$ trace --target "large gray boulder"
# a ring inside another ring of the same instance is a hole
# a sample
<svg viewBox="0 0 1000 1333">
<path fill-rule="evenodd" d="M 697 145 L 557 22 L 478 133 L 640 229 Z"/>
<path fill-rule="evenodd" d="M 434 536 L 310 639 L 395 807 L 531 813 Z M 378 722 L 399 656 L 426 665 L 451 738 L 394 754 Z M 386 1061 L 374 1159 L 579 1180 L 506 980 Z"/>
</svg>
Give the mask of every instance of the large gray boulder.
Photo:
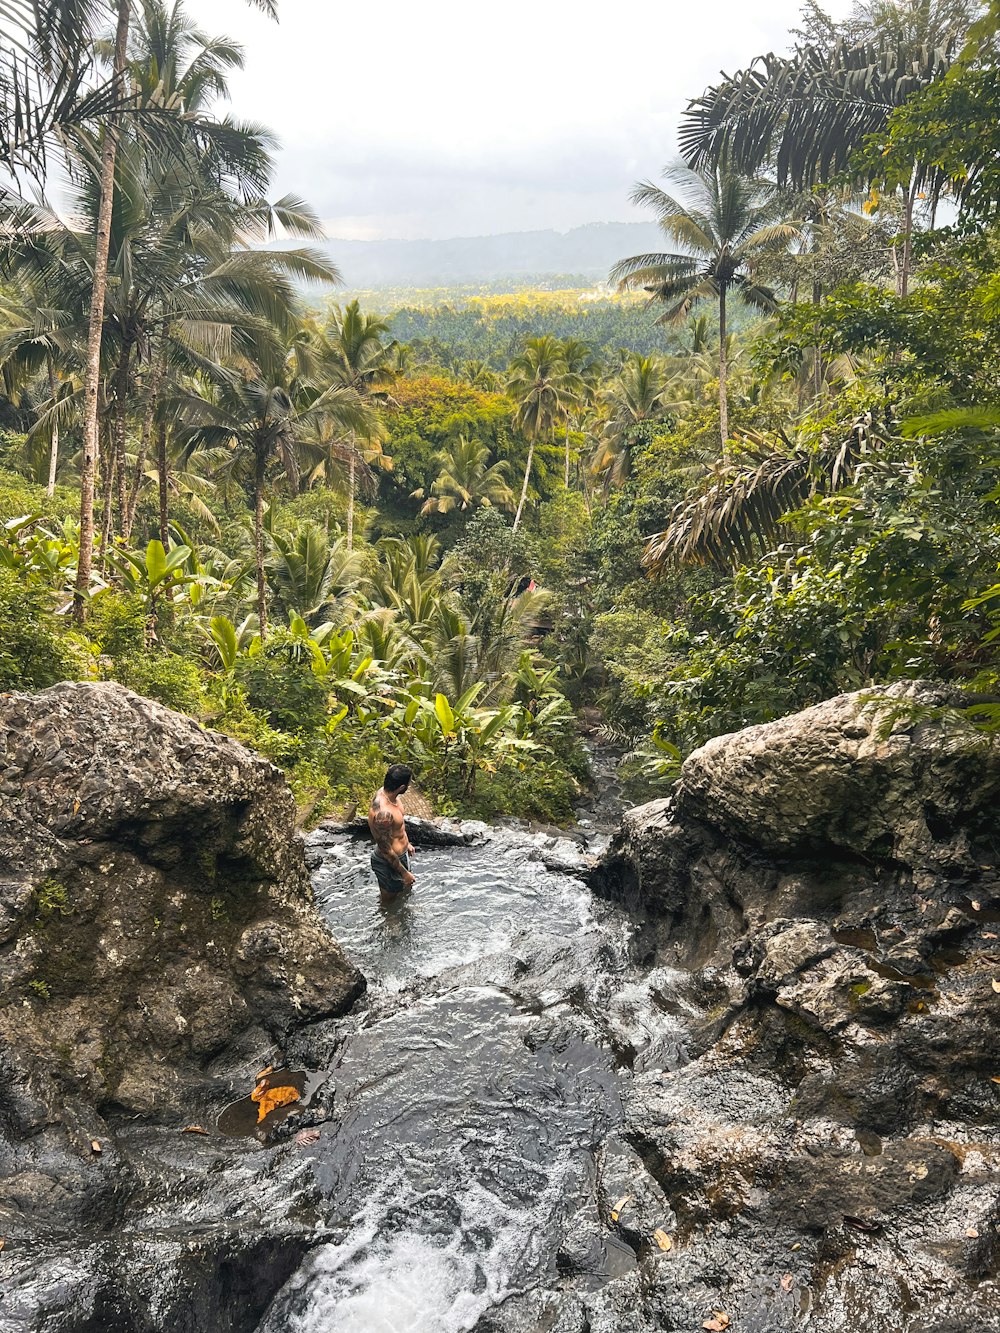
<svg viewBox="0 0 1000 1333">
<path fill-rule="evenodd" d="M 672 796 L 628 811 L 595 879 L 610 894 L 627 897 L 665 922 L 680 961 L 704 961 L 726 951 L 751 926 L 801 913 L 833 919 L 846 899 L 890 885 L 935 894 L 944 882 L 956 889 L 974 884 L 979 892 L 996 886 L 995 812 L 1000 792 L 1000 747 L 954 717 L 955 690 L 929 682 L 902 682 L 885 688 L 845 694 L 785 718 L 714 739 L 688 757 Z"/>
<path fill-rule="evenodd" d="M 697 1328 L 703 1303 L 722 1278 L 733 1326 L 778 1333 L 806 1321 L 820 1333 L 854 1333 L 869 1326 L 932 1333 L 1000 1325 L 1000 927 L 999 824 L 1000 746 L 962 722 L 952 690 L 924 681 L 834 698 L 788 718 L 715 739 L 689 757 L 671 797 L 630 811 L 593 880 L 598 892 L 626 900 L 639 916 L 650 963 L 682 966 L 680 991 L 701 1005 L 682 1057 L 667 1067 L 637 1073 L 627 1096 L 625 1138 L 652 1171 L 678 1221 L 674 1269 L 663 1268 L 658 1328 Z"/>
<path fill-rule="evenodd" d="M 344 1012 L 364 987 L 364 980 L 323 925 L 314 907 L 291 796 L 279 769 L 227 738 L 113 683 L 64 683 L 36 694 L 0 697 L 0 1062 L 5 1072 L 0 1116 L 25 1132 L 41 1118 L 60 1118 L 73 1106 L 153 1116 L 176 1114 L 203 1087 L 210 1072 L 253 1062 L 304 1023 Z"/>
</svg>

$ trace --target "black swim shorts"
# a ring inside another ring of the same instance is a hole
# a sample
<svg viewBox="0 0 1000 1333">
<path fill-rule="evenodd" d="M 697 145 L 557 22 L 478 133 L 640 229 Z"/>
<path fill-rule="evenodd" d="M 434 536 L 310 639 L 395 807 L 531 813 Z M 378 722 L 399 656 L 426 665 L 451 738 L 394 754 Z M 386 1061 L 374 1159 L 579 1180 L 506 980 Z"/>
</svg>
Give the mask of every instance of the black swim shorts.
<svg viewBox="0 0 1000 1333">
<path fill-rule="evenodd" d="M 407 887 L 396 871 L 377 849 L 371 855 L 371 866 L 377 878 L 382 893 L 390 895 L 405 892 Z M 398 858 L 402 866 L 409 872 L 409 853 L 403 853 Z"/>
</svg>

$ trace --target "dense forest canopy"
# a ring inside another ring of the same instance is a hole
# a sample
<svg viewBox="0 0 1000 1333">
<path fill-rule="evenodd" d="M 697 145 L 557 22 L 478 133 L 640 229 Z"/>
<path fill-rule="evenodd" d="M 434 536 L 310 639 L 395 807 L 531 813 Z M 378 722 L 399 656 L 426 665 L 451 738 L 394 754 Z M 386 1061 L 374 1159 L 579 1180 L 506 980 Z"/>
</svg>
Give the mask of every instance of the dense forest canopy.
<svg viewBox="0 0 1000 1333">
<path fill-rule="evenodd" d="M 220 113 L 240 43 L 200 28 L 175 0 L 48 1 L 0 11 L 31 36 L 0 70 L 7 175 L 0 246 L 0 519 L 0 689 L 36 689 L 63 678 L 113 678 L 231 733 L 285 766 L 302 805 L 317 813 L 362 799 L 390 758 L 410 761 L 439 809 L 568 818 L 588 769 L 577 726 L 581 715 L 618 746 L 637 792 L 670 783 L 680 757 L 707 738 L 856 687 L 877 687 L 899 676 L 935 676 L 969 687 L 955 726 L 992 726 L 1000 630 L 998 436 L 1000 428 L 997 5 L 961 0 L 861 0 L 840 24 L 811 0 L 785 54 L 747 51 L 745 67 L 706 91 L 694 88 L 679 133 L 684 161 L 651 162 L 634 195 L 658 227 L 659 248 L 619 258 L 605 293 L 523 293 L 384 307 L 314 293 L 340 279 L 306 201 L 272 196 L 274 146 L 266 130 Z M 70 184 L 57 210 L 46 192 L 57 178 Z"/>
</svg>

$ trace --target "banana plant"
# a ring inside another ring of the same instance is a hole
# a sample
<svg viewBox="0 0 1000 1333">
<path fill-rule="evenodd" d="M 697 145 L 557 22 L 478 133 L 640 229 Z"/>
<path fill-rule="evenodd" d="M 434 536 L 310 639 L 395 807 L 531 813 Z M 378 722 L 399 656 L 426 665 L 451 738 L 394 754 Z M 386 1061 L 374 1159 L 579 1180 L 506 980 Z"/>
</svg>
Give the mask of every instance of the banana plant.
<svg viewBox="0 0 1000 1333">
<path fill-rule="evenodd" d="M 185 545 L 174 546 L 167 553 L 159 539 L 151 539 L 144 552 L 120 549 L 110 553 L 111 562 L 122 583 L 127 590 L 143 598 L 147 615 L 147 637 L 155 638 L 160 600 L 177 590 L 197 581 L 201 576 L 188 572 L 184 567 L 191 554 L 191 548 Z"/>
<path fill-rule="evenodd" d="M 471 796 L 474 792 L 477 773 L 495 770 L 518 752 L 537 748 L 533 742 L 517 735 L 517 723 L 521 708 L 516 704 L 507 704 L 497 708 L 476 708 L 475 703 L 486 684 L 478 681 L 453 702 L 443 692 L 411 694 L 400 706 L 393 721 L 400 734 L 400 743 L 425 769 L 438 770 L 444 782 L 456 769 L 461 779 L 463 796 Z"/>
<path fill-rule="evenodd" d="M 259 645 L 259 636 L 256 632 L 256 618 L 250 614 L 237 626 L 225 615 L 212 617 L 208 629 L 208 636 L 217 653 L 220 665 L 225 674 L 231 674 L 241 653 L 253 654 L 255 645 Z"/>
<path fill-rule="evenodd" d="M 37 526 L 40 515 L 32 514 L 9 519 L 0 530 L 0 566 L 16 571 L 27 580 L 42 583 L 53 588 L 70 588 L 74 582 L 79 550 L 77 525 L 71 520 L 64 520 L 58 533 Z"/>
</svg>

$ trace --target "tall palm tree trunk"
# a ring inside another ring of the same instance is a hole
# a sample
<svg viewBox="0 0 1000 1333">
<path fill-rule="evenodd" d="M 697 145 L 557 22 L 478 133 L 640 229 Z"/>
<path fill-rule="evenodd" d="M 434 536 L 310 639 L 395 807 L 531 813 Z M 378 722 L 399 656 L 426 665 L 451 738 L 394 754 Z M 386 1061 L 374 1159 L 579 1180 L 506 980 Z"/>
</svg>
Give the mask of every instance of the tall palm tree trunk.
<svg viewBox="0 0 1000 1333">
<path fill-rule="evenodd" d="M 114 172 L 119 130 L 117 117 L 112 116 L 106 122 L 102 155 L 99 210 L 95 240 L 95 250 L 84 380 L 83 458 L 81 472 L 81 508 L 78 567 L 74 597 L 74 617 L 82 625 L 86 614 L 86 599 L 92 571 L 94 527 L 94 494 L 99 447 L 98 430 L 98 394 L 101 346 L 106 294 L 114 183 Z M 131 13 L 131 0 L 118 0 L 118 6 L 112 78 L 120 84 L 125 75 L 128 33 Z"/>
<path fill-rule="evenodd" d="M 912 244 L 914 211 L 917 195 L 917 178 L 915 170 L 905 197 L 904 223 L 901 258 L 898 264 L 896 278 L 897 296 L 904 299 L 908 293 L 909 276 L 912 263 Z"/>
<path fill-rule="evenodd" d="M 55 487 L 58 462 L 59 440 L 58 418 L 54 414 L 52 422 L 48 478 L 46 492 L 49 497 L 53 496 Z M 50 394 L 54 407 L 57 391 L 57 385 L 52 358 L 50 354 L 47 358 L 47 365 Z"/>
<path fill-rule="evenodd" d="M 128 501 L 127 497 L 128 483 L 126 452 L 126 434 L 128 387 L 131 356 L 131 345 L 126 341 L 122 346 L 115 378 L 115 413 L 113 418 L 117 533 L 124 541 L 127 519 Z"/>
<path fill-rule="evenodd" d="M 349 459 L 348 480 L 348 498 L 346 544 L 348 551 L 353 551 L 354 516 L 356 489 L 356 455 L 352 452 Z"/>
<path fill-rule="evenodd" d="M 569 440 L 570 430 L 570 423 L 568 413 L 565 424 L 564 442 L 565 450 L 565 463 L 564 484 L 566 489 L 569 490 L 570 480 L 570 444 Z"/>
<path fill-rule="evenodd" d="M 723 457 L 727 453 L 729 434 L 728 392 L 727 379 L 728 371 L 726 342 L 727 338 L 726 289 L 722 284 L 719 295 L 720 345 L 719 350 L 719 383 L 720 429 Z"/>
<path fill-rule="evenodd" d="M 127 543 L 130 539 L 136 513 L 139 494 L 142 485 L 145 463 L 152 435 L 155 412 L 160 390 L 166 369 L 167 349 L 166 335 L 164 334 L 157 353 L 154 359 L 145 409 L 138 453 L 128 501 L 126 522 L 123 532 L 123 540 Z"/>
<path fill-rule="evenodd" d="M 529 443 L 529 449 L 520 497 L 512 529 L 516 531 L 519 525 L 526 499 L 533 458 L 535 443 L 533 436 Z"/>
<path fill-rule="evenodd" d="M 169 488 L 169 467 L 167 455 L 167 427 L 165 422 L 160 422 L 157 429 L 157 462 L 159 505 L 159 528 L 160 540 L 165 550 L 168 548 L 169 524 L 168 510 Z"/>
<path fill-rule="evenodd" d="M 255 521 L 254 525 L 257 590 L 257 605 L 260 639 L 264 642 L 267 631 L 266 585 L 264 567 L 264 478 L 262 470 L 258 467 L 255 479 Z"/>
<path fill-rule="evenodd" d="M 111 440 L 105 423 L 103 446 L 100 462 L 102 483 L 103 507 L 99 549 L 99 562 L 102 573 L 106 566 L 106 556 L 111 537 L 115 472 L 116 462 L 111 445 Z"/>
</svg>

